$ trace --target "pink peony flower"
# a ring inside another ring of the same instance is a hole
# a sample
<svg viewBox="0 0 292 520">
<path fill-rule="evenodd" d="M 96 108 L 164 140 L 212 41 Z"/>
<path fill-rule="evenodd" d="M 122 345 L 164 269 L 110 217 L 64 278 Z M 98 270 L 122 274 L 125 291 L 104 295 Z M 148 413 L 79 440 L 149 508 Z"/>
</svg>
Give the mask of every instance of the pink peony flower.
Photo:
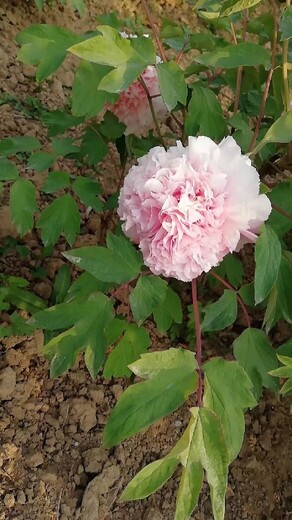
<svg viewBox="0 0 292 520">
<path fill-rule="evenodd" d="M 218 145 L 207 137 L 190 137 L 186 148 L 179 142 L 167 151 L 160 147 L 156 147 L 138 161 L 138 165 L 133 166 L 126 177 L 119 199 L 118 214 L 124 222 L 123 229 L 126 235 L 133 241 L 139 244 L 145 263 L 154 274 L 177 278 L 183 281 L 190 281 L 218 264 L 228 253 L 239 249 L 244 243 L 256 241 L 258 228 L 268 217 L 271 211 L 271 203 L 265 194 L 259 194 L 259 176 L 248 157 L 241 154 L 241 150 L 232 137 L 227 137 Z"/>
<path fill-rule="evenodd" d="M 138 136 L 144 135 L 148 130 L 154 127 L 153 120 L 146 93 L 144 89 L 137 79 L 124 91 L 120 95 L 115 104 L 106 106 L 109 110 L 117 116 L 120 121 L 126 125 L 125 135 L 134 134 Z M 153 98 L 153 105 L 157 118 L 162 117 L 168 112 L 160 94 L 160 90 L 158 82 L 157 73 L 155 66 L 148 66 L 141 75 L 146 85 L 151 96 L 160 96 Z"/>
</svg>

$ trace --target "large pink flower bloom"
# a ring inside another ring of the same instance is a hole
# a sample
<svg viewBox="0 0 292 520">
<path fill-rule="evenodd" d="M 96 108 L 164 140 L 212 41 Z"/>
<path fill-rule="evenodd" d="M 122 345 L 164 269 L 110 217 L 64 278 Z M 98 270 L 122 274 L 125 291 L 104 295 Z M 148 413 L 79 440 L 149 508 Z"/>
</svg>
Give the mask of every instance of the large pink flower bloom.
<svg viewBox="0 0 292 520">
<path fill-rule="evenodd" d="M 136 80 L 123 92 L 122 92 L 114 105 L 108 105 L 107 108 L 118 117 L 119 120 L 126 125 L 125 135 L 132 134 L 139 136 L 143 135 L 150 129 L 154 127 L 153 120 L 146 93 L 140 82 Z M 166 114 L 167 110 L 160 94 L 160 90 L 158 82 L 157 73 L 155 66 L 148 66 L 141 75 L 151 96 L 160 96 L 153 98 L 153 105 L 157 118 L 162 117 Z"/>
<path fill-rule="evenodd" d="M 131 167 L 120 194 L 118 214 L 124 222 L 123 229 L 126 235 L 140 246 L 145 263 L 153 273 L 174 277 L 183 281 L 190 281 L 215 266 L 229 253 L 239 249 L 245 242 L 256 242 L 258 228 L 268 217 L 271 211 L 271 205 L 267 196 L 259 193 L 259 176 L 248 157 L 241 154 L 241 150 L 232 137 L 227 137 L 218 145 L 207 137 L 190 137 L 188 146 L 184 147 L 180 142 L 166 151 L 161 147 L 156 147 L 138 161 L 138 165 Z"/>
</svg>

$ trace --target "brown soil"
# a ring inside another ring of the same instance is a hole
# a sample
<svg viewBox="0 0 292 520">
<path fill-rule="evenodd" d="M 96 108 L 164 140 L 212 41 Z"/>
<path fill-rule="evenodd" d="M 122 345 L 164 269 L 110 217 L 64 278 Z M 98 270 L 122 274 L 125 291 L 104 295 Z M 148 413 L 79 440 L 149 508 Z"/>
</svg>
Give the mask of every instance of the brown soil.
<svg viewBox="0 0 292 520">
<path fill-rule="evenodd" d="M 118 498 L 126 483 L 146 464 L 166 454 L 183 430 L 188 420 L 187 406 L 161 421 L 144 433 L 109 451 L 103 449 L 101 441 L 102 431 L 116 400 L 129 382 L 122 380 L 108 382 L 100 378 L 92 382 L 82 361 L 68 374 L 55 380 L 49 378 L 48 363 L 38 354 L 44 338 L 40 331 L 31 338 L 21 337 L 4 340 L 1 347 L 0 368 L 0 436 L 0 520 L 125 520 L 173 520 L 179 472 L 154 496 L 142 502 L 119 504 Z M 227 500 L 226 518 L 230 520 L 245 519 L 289 519 L 292 515 L 292 424 L 288 406 L 267 394 L 257 409 L 246 415 L 247 431 L 244 446 L 238 459 L 231 467 Z M 100 2 L 89 1 L 86 17 L 81 19 L 67 8 L 48 7 L 41 13 L 36 12 L 33 2 L 2 0 L 0 8 L 1 31 L 0 36 L 0 80 L 2 89 L 23 99 L 29 95 L 34 95 L 51 108 L 62 107 L 72 81 L 72 62 L 68 61 L 52 80 L 45 82 L 40 90 L 34 81 L 32 68 L 19 63 L 16 58 L 15 36 L 23 27 L 40 22 L 55 23 L 77 31 L 95 27 L 96 12 L 110 11 L 118 5 L 121 13 L 128 15 L 137 11 L 138 1 L 124 0 L 119 2 L 112 0 Z M 7 104 L 0 107 L 0 137 L 20 134 L 35 135 L 45 142 L 45 133 L 38 121 L 26 118 Z M 195 17 L 186 4 L 173 0 L 165 0 L 156 5 L 157 16 L 166 15 L 195 24 Z M 61 263 L 60 252 L 64 247 L 62 242 L 45 265 L 48 274 L 45 280 L 33 283 L 35 291 L 45 298 L 49 298 L 55 272 Z M 33 282 L 30 271 L 32 264 L 31 260 L 21 261 L 12 253 L 3 263 L 6 273 L 24 276 Z M 205 484 L 199 507 L 191 518 L 199 520 L 212 520 L 207 488 Z M 94 244 L 100 231 L 100 222 L 97 217 L 87 222 L 81 242 Z M 15 234 L 6 205 L 0 209 L 0 237 Z M 39 238 L 32 233 L 25 240 L 36 254 L 40 246 Z M 168 339 L 156 336 L 155 347 L 166 348 Z M 287 330 L 277 330 L 277 343 L 287 339 Z M 232 336 L 226 336 L 225 341 L 227 347 L 232 343 Z M 36 183 L 42 180 L 34 176 Z M 210 349 L 206 343 L 205 352 Z"/>
</svg>

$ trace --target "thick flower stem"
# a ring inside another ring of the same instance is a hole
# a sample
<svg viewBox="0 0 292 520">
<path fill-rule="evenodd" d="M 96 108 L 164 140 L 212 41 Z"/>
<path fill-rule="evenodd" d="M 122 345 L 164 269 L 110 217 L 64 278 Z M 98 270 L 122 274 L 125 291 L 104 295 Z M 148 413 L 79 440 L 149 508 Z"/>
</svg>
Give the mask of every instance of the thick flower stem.
<svg viewBox="0 0 292 520">
<path fill-rule="evenodd" d="M 192 282 L 192 294 L 193 306 L 194 318 L 196 334 L 196 356 L 198 367 L 197 371 L 199 380 L 198 383 L 198 388 L 197 401 L 198 407 L 202 407 L 203 393 L 203 382 L 202 359 L 202 342 L 200 322 L 198 303 L 197 291 L 197 287 L 196 278 Z"/>
<path fill-rule="evenodd" d="M 245 305 L 243 301 L 237 292 L 235 288 L 215 272 L 214 271 L 210 271 L 209 275 L 210 274 L 219 281 L 227 288 L 232 291 L 236 293 L 236 295 L 238 302 L 242 309 L 245 319 L 247 327 L 250 328 L 251 326 L 251 321 L 249 316 Z"/>
</svg>

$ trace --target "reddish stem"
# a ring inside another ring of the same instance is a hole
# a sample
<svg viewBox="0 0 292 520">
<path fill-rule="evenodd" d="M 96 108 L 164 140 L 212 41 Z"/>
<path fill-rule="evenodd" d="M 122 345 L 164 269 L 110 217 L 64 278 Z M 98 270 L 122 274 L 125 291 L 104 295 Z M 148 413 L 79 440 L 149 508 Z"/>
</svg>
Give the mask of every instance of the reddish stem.
<svg viewBox="0 0 292 520">
<path fill-rule="evenodd" d="M 198 367 L 197 371 L 199 379 L 198 384 L 198 394 L 197 399 L 198 403 L 198 407 L 202 407 L 203 391 L 203 383 L 202 360 L 202 342 L 199 311 L 198 304 L 197 289 L 196 278 L 192 282 L 192 291 L 193 309 L 195 326 L 196 334 L 196 356 Z"/>
<path fill-rule="evenodd" d="M 141 0 L 141 2 L 143 6 L 151 28 L 159 50 L 162 59 L 165 63 L 167 60 L 166 55 L 156 27 L 156 25 L 153 18 L 147 2 L 146 0 Z"/>
<path fill-rule="evenodd" d="M 272 204 L 272 208 L 274 209 L 287 218 L 291 220 L 292 220 L 292 215 L 288 213 L 280 207 L 278 205 Z"/>
<path fill-rule="evenodd" d="M 276 62 L 277 44 L 277 31 L 278 23 L 276 6 L 274 0 L 272 0 L 273 13 L 274 19 L 274 26 L 273 35 L 272 52 L 271 67 L 268 74 L 260 108 L 259 114 L 256 126 L 250 146 L 249 151 L 251 153 L 256 143 L 256 142 L 260 129 L 268 96 L 270 86 L 272 79 L 273 73 L 275 69 Z"/>
<path fill-rule="evenodd" d="M 212 271 L 211 270 L 209 274 L 210 274 L 223 284 L 224 286 L 230 290 L 231 290 L 236 293 L 236 295 L 238 302 L 242 309 L 243 313 L 245 317 L 247 327 L 250 328 L 251 326 L 251 321 L 247 311 L 246 306 L 234 287 L 225 280 L 219 276 L 216 272 Z"/>
</svg>

